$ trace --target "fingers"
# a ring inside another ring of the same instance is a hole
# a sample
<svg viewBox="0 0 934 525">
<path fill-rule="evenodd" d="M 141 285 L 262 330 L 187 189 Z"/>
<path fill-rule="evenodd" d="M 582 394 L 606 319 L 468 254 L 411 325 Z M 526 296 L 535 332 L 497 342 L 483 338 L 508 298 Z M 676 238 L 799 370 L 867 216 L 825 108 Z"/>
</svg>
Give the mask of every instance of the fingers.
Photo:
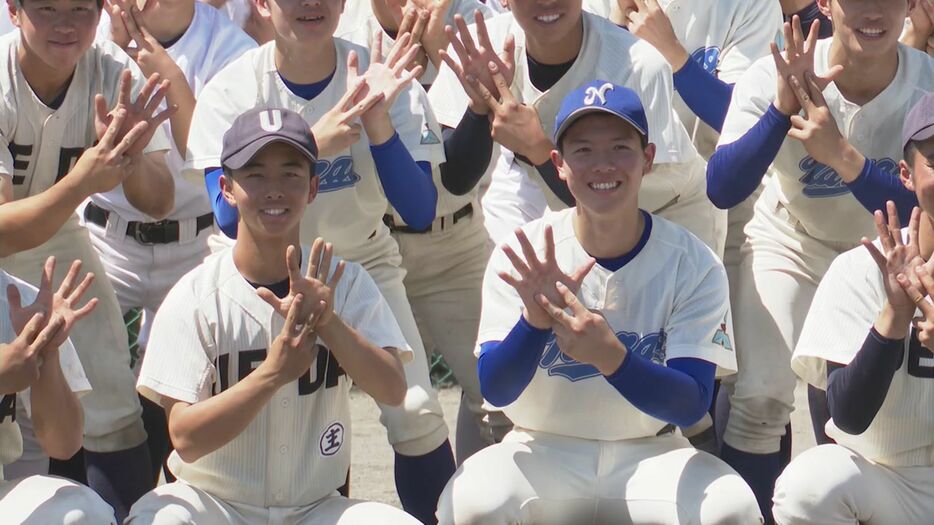
<svg viewBox="0 0 934 525">
<path fill-rule="evenodd" d="M 461 40 L 456 28 L 449 26 L 445 26 L 445 33 L 448 37 L 451 46 L 457 54 L 461 64 L 467 64 L 470 58 L 468 51 Z M 455 16 L 455 23 L 456 25 L 458 20 L 462 20 L 462 18 L 459 14 Z"/>
<path fill-rule="evenodd" d="M 514 52 L 515 48 L 515 38 L 513 34 L 509 34 L 506 38 L 503 46 L 503 50 L 499 55 L 500 60 L 502 65 L 506 71 L 513 72 L 515 71 L 515 56 Z"/>
<path fill-rule="evenodd" d="M 339 283 L 343 275 L 346 264 L 344 260 L 340 260 L 338 263 L 336 268 L 327 284 L 328 287 L 333 291 Z"/>
<path fill-rule="evenodd" d="M 546 265 L 556 264 L 555 251 L 555 244 L 553 231 L 552 227 L 549 225 L 545 227 L 544 235 L 545 239 L 545 249 L 544 260 Z"/>
<path fill-rule="evenodd" d="M 100 146 L 106 149 L 112 149 L 114 148 L 117 135 L 122 127 L 127 114 L 125 108 L 120 108 L 114 112 L 113 116 L 104 134 L 99 142 Z"/>
<path fill-rule="evenodd" d="M 399 76 L 414 60 L 421 48 L 421 44 L 416 44 L 407 48 L 405 54 L 395 59 L 395 62 L 388 62 L 387 66 L 391 68 L 395 76 Z M 410 35 L 406 35 L 402 38 L 405 40 L 410 40 Z"/>
<path fill-rule="evenodd" d="M 480 10 L 476 10 L 474 14 L 475 22 L 475 26 L 480 44 L 481 47 L 487 50 L 492 50 L 493 48 L 486 24 L 484 15 Z"/>
<path fill-rule="evenodd" d="M 112 159 L 119 159 L 143 137 L 150 128 L 150 123 L 145 121 L 137 123 L 112 150 L 111 155 Z M 127 158 L 122 160 L 128 161 L 131 159 Z M 117 123 L 116 118 L 113 123 Z M 107 131 L 110 132 L 110 127 Z M 112 136 L 111 141 L 114 140 Z M 122 119 L 120 123 L 122 124 Z"/>
<path fill-rule="evenodd" d="M 516 236 L 524 256 L 527 265 L 531 268 L 537 270 L 541 267 L 541 264 L 534 249 L 524 231 L 520 230 L 516 231 Z"/>
<path fill-rule="evenodd" d="M 297 294 L 293 299 L 286 315 L 286 319 L 283 331 L 291 335 L 298 335 L 304 330 L 305 320 L 300 318 L 299 314 L 302 308 L 304 301 L 304 296 L 301 294 Z"/>
<path fill-rule="evenodd" d="M 416 9 L 412 8 L 404 9 L 404 12 L 401 21 L 397 21 L 398 25 L 397 36 L 412 32 L 413 30 L 418 13 Z"/>
<path fill-rule="evenodd" d="M 501 106 L 497 96 L 495 96 L 475 77 L 471 76 L 467 77 L 468 82 L 472 89 L 479 94 L 479 96 L 484 103 L 493 111 L 498 111 Z"/>
<path fill-rule="evenodd" d="M 154 114 L 156 110 L 165 99 L 171 83 L 170 81 L 166 79 L 159 83 L 155 91 L 147 102 L 140 98 L 140 102 L 145 102 L 145 105 L 142 111 L 145 116 L 148 117 Z"/>
<path fill-rule="evenodd" d="M 75 260 L 71 264 L 67 273 L 59 286 L 57 294 L 66 299 L 69 297 L 73 286 L 76 280 L 82 264 L 80 260 Z"/>
<path fill-rule="evenodd" d="M 318 274 L 318 270 L 321 259 L 322 252 L 325 247 L 325 242 L 320 236 L 313 241 L 311 249 L 305 277 L 309 279 L 316 279 Z"/>
<path fill-rule="evenodd" d="M 899 274 L 897 280 L 899 284 L 912 301 L 922 312 L 927 320 L 934 320 L 934 306 L 929 301 L 925 300 L 925 295 L 930 295 L 930 291 L 923 292 L 915 285 L 911 283 L 907 276 L 903 274 Z"/>
<path fill-rule="evenodd" d="M 820 28 L 820 22 L 819 18 L 816 18 L 812 21 L 803 50 L 804 53 L 808 54 L 813 52 L 818 36 Z"/>
<path fill-rule="evenodd" d="M 796 54 L 802 54 L 804 51 L 804 45 L 805 39 L 799 15 L 793 16 L 791 24 L 792 28 L 792 36 L 794 47 Z"/>
<path fill-rule="evenodd" d="M 42 312 L 38 312 L 34 314 L 23 328 L 18 337 L 21 338 L 31 345 L 34 341 L 45 323 L 46 314 Z"/>
<path fill-rule="evenodd" d="M 121 73 L 118 93 L 117 106 L 126 106 L 130 105 L 131 95 L 132 76 L 129 70 L 125 70 Z"/>
<path fill-rule="evenodd" d="M 109 120 L 107 102 L 105 97 L 101 94 L 97 94 L 94 101 L 95 103 L 95 111 L 97 119 L 106 124 L 108 120 Z"/>
<path fill-rule="evenodd" d="M 373 45 L 370 51 L 370 57 L 371 63 L 382 63 L 383 61 L 382 53 L 383 37 L 383 32 L 381 28 L 376 28 L 373 40 Z"/>
<path fill-rule="evenodd" d="M 901 233 L 901 227 L 896 206 L 892 200 L 886 202 L 887 213 L 888 217 L 888 227 L 895 246 L 903 246 L 903 239 Z"/>
<path fill-rule="evenodd" d="M 815 104 L 812 102 L 810 94 L 805 90 L 804 86 L 795 75 L 792 75 L 787 79 L 792 87 L 792 90 L 798 102 L 808 115 L 812 116 L 816 108 Z"/>
<path fill-rule="evenodd" d="M 586 313 L 587 309 L 583 306 L 572 291 L 567 286 L 560 282 L 556 282 L 555 286 L 559 294 L 568 308 L 570 309 L 575 317 L 582 314 Z"/>
<path fill-rule="evenodd" d="M 18 310 L 23 308 L 21 295 L 18 288 L 14 284 L 9 284 L 7 287 L 6 292 L 8 304 L 10 305 L 11 310 Z"/>
<path fill-rule="evenodd" d="M 457 26 L 460 39 L 464 47 L 470 55 L 475 55 L 479 54 L 472 36 L 465 20 L 460 16 L 455 16 L 455 23 Z"/>
<path fill-rule="evenodd" d="M 515 252 L 511 246 L 505 245 L 502 250 L 520 276 L 525 276 L 530 273 L 530 269 L 526 264 Z M 507 283 L 513 284 L 513 282 L 519 282 L 515 281 L 511 282 L 507 280 Z"/>
<path fill-rule="evenodd" d="M 414 59 L 414 53 L 411 53 L 414 48 L 416 53 L 418 44 L 414 42 L 410 33 L 400 34 L 394 43 L 385 59 L 385 65 L 395 71 L 399 64 L 403 64 L 403 69 L 407 63 L 405 59 L 410 53 Z"/>
<path fill-rule="evenodd" d="M 885 217 L 881 210 L 876 210 L 873 215 L 874 221 L 883 249 L 886 254 L 890 253 L 895 247 L 892 233 L 885 222 Z"/>
<path fill-rule="evenodd" d="M 509 88 L 509 84 L 506 80 L 501 71 L 495 62 L 491 61 L 488 65 L 489 70 L 495 86 L 497 87 L 499 98 L 503 103 L 515 101 L 515 98 Z"/>
<path fill-rule="evenodd" d="M 543 294 L 538 294 L 535 299 L 538 303 L 554 321 L 567 328 L 570 328 L 573 318 L 563 309 L 554 304 Z"/>
<path fill-rule="evenodd" d="M 340 123 L 347 124 L 368 111 L 377 104 L 384 100 L 386 96 L 384 92 L 370 94 L 362 101 L 343 115 Z"/>
<path fill-rule="evenodd" d="M 164 122 L 172 117 L 176 113 L 178 109 L 177 105 L 172 104 L 165 110 L 148 119 L 152 129 L 159 127 Z"/>
<path fill-rule="evenodd" d="M 43 266 L 43 270 L 40 281 L 39 293 L 47 292 L 51 293 L 55 267 L 56 263 L 54 256 L 49 256 L 46 260 Z"/>
<path fill-rule="evenodd" d="M 348 53 L 347 64 L 347 79 L 348 85 L 353 85 L 357 80 L 359 76 L 359 59 L 355 51 L 351 51 Z"/>
<path fill-rule="evenodd" d="M 421 42 L 423 36 L 427 26 L 431 14 L 428 11 L 420 9 L 416 11 L 414 26 L 411 30 L 411 36 L 412 42 Z"/>
<path fill-rule="evenodd" d="M 861 239 L 861 243 L 868 251 L 880 270 L 883 274 L 887 274 L 887 259 L 871 241 L 865 237 Z"/>
<path fill-rule="evenodd" d="M 257 295 L 265 302 L 271 306 L 276 312 L 281 311 L 282 304 L 282 300 L 277 297 L 272 291 L 265 287 L 260 287 L 256 289 Z"/>
<path fill-rule="evenodd" d="M 70 304 L 80 301 L 91 285 L 94 281 L 96 276 L 93 272 L 88 272 L 79 284 L 70 295 L 68 298 Z"/>
<path fill-rule="evenodd" d="M 810 72 L 805 72 L 805 76 L 804 80 L 807 85 L 807 88 L 816 106 L 821 107 L 827 107 L 826 99 L 823 94 L 823 88 L 818 83 L 814 75 Z"/>
<path fill-rule="evenodd" d="M 121 18 L 123 21 L 129 36 L 136 42 L 138 46 L 143 46 L 147 44 L 145 37 L 135 17 L 135 7 L 129 12 L 121 9 Z"/>
<path fill-rule="evenodd" d="M 358 79 L 350 85 L 348 89 L 337 105 L 341 111 L 345 112 L 350 111 L 354 104 L 357 97 L 367 85 L 365 79 Z"/>
<path fill-rule="evenodd" d="M 288 245 L 286 252 L 287 269 L 290 283 L 297 283 L 301 278 L 300 265 L 299 256 L 300 258 L 300 253 L 294 245 Z"/>
<path fill-rule="evenodd" d="M 575 285 L 579 290 L 582 282 L 593 268 L 597 260 L 592 257 L 580 267 L 571 275 L 569 276 L 573 281 Z"/>
<path fill-rule="evenodd" d="M 91 313 L 97 306 L 99 302 L 98 298 L 91 298 L 84 306 L 79 309 L 74 311 L 73 313 L 75 321 L 81 320 Z"/>
<path fill-rule="evenodd" d="M 316 277 L 315 278 L 322 282 L 326 282 L 330 273 L 333 255 L 333 245 L 330 243 L 325 243 L 321 263 L 316 273 Z"/>
<path fill-rule="evenodd" d="M 30 345 L 30 354 L 33 355 L 45 349 L 51 349 L 50 345 L 59 335 L 65 324 L 65 320 L 60 317 L 53 317 L 42 329 L 36 336 Z"/>
<path fill-rule="evenodd" d="M 815 81 L 822 91 L 828 85 L 836 79 L 844 70 L 844 66 L 839 64 L 833 66 L 821 77 L 815 79 Z"/>
<path fill-rule="evenodd" d="M 917 206 L 913 207 L 909 222 L 908 228 L 909 244 L 911 246 L 918 247 L 920 242 L 919 238 L 920 220 L 920 208 Z"/>
</svg>

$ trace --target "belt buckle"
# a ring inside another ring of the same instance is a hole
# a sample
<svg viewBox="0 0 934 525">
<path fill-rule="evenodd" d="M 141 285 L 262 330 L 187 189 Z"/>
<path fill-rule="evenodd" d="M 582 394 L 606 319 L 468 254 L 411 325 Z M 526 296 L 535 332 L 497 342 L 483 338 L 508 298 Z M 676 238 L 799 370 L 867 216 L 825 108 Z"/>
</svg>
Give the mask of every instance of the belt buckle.
<svg viewBox="0 0 934 525">
<path fill-rule="evenodd" d="M 142 245 L 151 246 L 156 244 L 154 233 L 162 230 L 164 235 L 164 227 L 168 222 L 167 218 L 163 220 L 151 223 L 139 223 L 133 231 L 133 238 Z"/>
</svg>

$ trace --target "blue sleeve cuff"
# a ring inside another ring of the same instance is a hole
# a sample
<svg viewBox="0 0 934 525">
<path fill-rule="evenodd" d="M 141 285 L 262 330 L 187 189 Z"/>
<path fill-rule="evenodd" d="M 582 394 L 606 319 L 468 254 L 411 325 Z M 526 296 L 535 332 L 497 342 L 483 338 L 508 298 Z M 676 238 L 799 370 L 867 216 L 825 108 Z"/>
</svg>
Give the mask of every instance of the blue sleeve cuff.
<svg viewBox="0 0 934 525">
<path fill-rule="evenodd" d="M 683 427 L 688 427 L 700 420 L 711 404 L 716 365 L 710 362 L 694 358 L 676 358 L 668 362 L 668 366 L 663 366 L 637 356 L 632 356 L 630 351 L 617 371 L 605 378 L 628 401 L 647 414 L 663 421 Z"/>
<path fill-rule="evenodd" d="M 673 74 L 674 87 L 693 113 L 709 126 L 720 133 L 732 98 L 733 86 L 722 81 L 712 74 L 707 72 L 696 62 L 689 58 L 683 67 Z"/>
<path fill-rule="evenodd" d="M 217 223 L 220 230 L 230 238 L 236 239 L 237 235 L 238 215 L 237 209 L 229 205 L 223 197 L 220 186 L 220 178 L 223 173 L 223 168 L 208 168 L 204 170 L 205 182 L 213 212 Z"/>
<path fill-rule="evenodd" d="M 846 184 L 854 196 L 866 209 L 872 213 L 879 210 L 887 214 L 886 202 L 890 200 L 895 203 L 901 223 L 906 224 L 909 220 L 913 208 L 919 205 L 916 194 L 905 187 L 898 176 L 894 174 L 883 172 L 875 162 L 867 157 L 862 170 L 858 178 Z"/>
<path fill-rule="evenodd" d="M 500 407 L 508 405 L 515 401 L 532 380 L 545 346 L 552 334 L 550 329 L 542 330 L 531 326 L 521 315 L 519 320 L 503 341 L 482 342 L 478 368 L 478 372 L 482 396 L 492 404 Z"/>
</svg>

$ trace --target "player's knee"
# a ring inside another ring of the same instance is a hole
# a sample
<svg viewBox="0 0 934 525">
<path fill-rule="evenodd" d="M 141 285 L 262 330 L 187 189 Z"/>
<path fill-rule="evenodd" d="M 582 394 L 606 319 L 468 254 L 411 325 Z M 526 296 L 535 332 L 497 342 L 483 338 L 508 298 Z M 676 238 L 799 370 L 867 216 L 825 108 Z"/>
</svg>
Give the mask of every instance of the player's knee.
<svg viewBox="0 0 934 525">
<path fill-rule="evenodd" d="M 194 525 L 196 522 L 192 513 L 188 511 L 185 505 L 179 505 L 173 498 L 163 496 L 154 491 L 150 491 L 136 502 L 131 508 L 123 525 Z"/>
<path fill-rule="evenodd" d="M 761 396 L 739 398 L 734 396 L 731 400 L 731 406 L 724 441 L 735 448 L 752 453 L 771 453 L 778 452 L 780 440 L 790 419 L 790 414 L 794 407 L 773 397 Z"/>
<path fill-rule="evenodd" d="M 465 473 L 463 466 L 451 479 L 446 486 L 439 500 L 437 515 L 439 525 L 497 525 L 519 523 L 520 509 L 509 490 L 503 490 L 490 480 L 478 479 L 477 475 Z"/>
<path fill-rule="evenodd" d="M 755 495 L 739 474 L 731 473 L 719 477 L 707 487 L 700 508 L 698 524 L 707 525 L 741 525 L 762 523 L 762 516 Z"/>
<path fill-rule="evenodd" d="M 96 493 L 86 487 L 76 485 L 59 491 L 63 499 L 58 503 L 59 507 L 68 509 L 63 515 L 62 523 L 66 525 L 102 525 L 117 524 L 113 508 L 109 505 Z"/>
<path fill-rule="evenodd" d="M 861 478 L 860 470 L 854 461 L 854 453 L 837 445 L 822 445 L 805 451 L 792 461 L 777 480 L 773 500 L 773 514 L 778 524 L 802 524 L 820 522 L 820 516 L 837 515 L 841 506 L 847 506 L 847 502 L 856 491 L 855 485 Z"/>
</svg>

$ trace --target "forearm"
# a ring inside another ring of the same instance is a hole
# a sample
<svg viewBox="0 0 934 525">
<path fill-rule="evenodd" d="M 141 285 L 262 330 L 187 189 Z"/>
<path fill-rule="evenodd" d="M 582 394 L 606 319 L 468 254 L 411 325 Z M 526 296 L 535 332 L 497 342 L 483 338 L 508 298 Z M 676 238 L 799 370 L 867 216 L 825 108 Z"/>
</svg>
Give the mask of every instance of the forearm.
<svg viewBox="0 0 934 525">
<path fill-rule="evenodd" d="M 333 315 L 329 322 L 318 328 L 318 336 L 325 342 L 345 371 L 355 383 L 378 402 L 386 405 L 397 406 L 403 403 L 407 388 L 402 363 L 395 351 L 378 347 L 366 339 L 337 316 Z"/>
<path fill-rule="evenodd" d="M 534 376 L 537 364 L 541 358 L 546 344 L 553 331 L 538 329 L 527 322 L 522 316 L 503 341 L 484 342 L 481 346 L 481 352 L 478 362 L 478 373 L 482 396 L 495 406 L 504 407 L 515 401 L 528 385 Z"/>
<path fill-rule="evenodd" d="M 83 439 L 83 411 L 77 396 L 73 393 L 64 376 L 60 366 L 58 351 L 46 353 L 39 378 L 31 387 L 30 398 L 32 409 L 32 418 L 35 434 L 44 452 L 51 457 L 64 460 L 75 454 L 81 447 Z"/>
<path fill-rule="evenodd" d="M 732 95 L 733 86 L 722 81 L 712 74 L 707 73 L 700 65 L 691 60 L 687 60 L 681 68 L 674 73 L 674 86 L 678 93 L 692 111 L 696 115 L 704 122 L 719 133 L 722 129 Z"/>
<path fill-rule="evenodd" d="M 637 408 L 649 415 L 663 421 L 683 427 L 692 425 L 701 419 L 710 405 L 713 393 L 713 385 L 716 367 L 713 363 L 693 358 L 682 358 L 672 359 L 665 367 L 647 359 L 636 356 L 629 352 L 617 371 L 605 378 L 624 397 Z"/>
<path fill-rule="evenodd" d="M 845 182 L 856 199 L 871 213 L 880 210 L 885 214 L 887 209 L 886 203 L 890 200 L 896 204 L 901 224 L 905 224 L 909 221 L 912 210 L 918 203 L 916 194 L 904 187 L 897 174 L 885 173 L 870 159 L 859 156 L 862 160 L 861 170 L 855 178 Z"/>
<path fill-rule="evenodd" d="M 900 42 L 910 47 L 920 50 L 925 51 L 927 47 L 927 41 L 930 35 L 919 33 L 912 24 L 909 24 L 901 37 Z M 920 6 L 915 8 L 920 9 Z"/>
<path fill-rule="evenodd" d="M 431 177 L 431 165 L 425 171 L 416 163 L 399 136 L 394 132 L 390 139 L 383 143 L 371 145 L 370 149 L 383 190 L 389 202 L 407 224 L 416 229 L 427 229 L 434 220 L 437 202 L 437 192 Z"/>
<path fill-rule="evenodd" d="M 720 209 L 728 209 L 737 205 L 750 196 L 760 184 L 767 170 L 777 155 L 791 126 L 790 118 L 777 110 L 774 105 L 770 105 L 757 123 L 739 139 L 731 143 L 719 147 L 711 157 L 707 166 L 707 194 L 711 201 Z"/>
<path fill-rule="evenodd" d="M 38 194 L 17 200 L 10 199 L 0 205 L 0 258 L 40 246 L 57 233 L 78 207 L 90 194 L 75 177 L 67 176 L 48 189 Z"/>
<path fill-rule="evenodd" d="M 168 102 L 178 108 L 170 118 L 172 137 L 178 151 L 183 159 L 185 158 L 189 132 L 196 100 L 188 83 L 180 69 L 173 77 L 167 95 Z"/>
<path fill-rule="evenodd" d="M 182 459 L 190 463 L 221 448 L 242 433 L 267 403 L 279 388 L 273 376 L 264 372 L 262 365 L 230 388 L 203 401 L 193 404 L 177 402 L 167 407 L 169 434 L 172 442 Z"/>
<path fill-rule="evenodd" d="M 455 195 L 465 195 L 473 189 L 483 176 L 489 165 L 493 149 L 493 142 L 490 132 L 488 116 L 474 113 L 468 109 L 455 129 L 448 128 L 444 130 L 444 147 L 446 161 L 440 166 L 442 183 L 447 190 Z"/>
<path fill-rule="evenodd" d="M 141 154 L 134 172 L 122 182 L 123 189 L 129 203 L 142 212 L 151 217 L 160 220 L 169 215 L 174 207 L 174 181 L 164 159 L 164 152 Z"/>
</svg>

